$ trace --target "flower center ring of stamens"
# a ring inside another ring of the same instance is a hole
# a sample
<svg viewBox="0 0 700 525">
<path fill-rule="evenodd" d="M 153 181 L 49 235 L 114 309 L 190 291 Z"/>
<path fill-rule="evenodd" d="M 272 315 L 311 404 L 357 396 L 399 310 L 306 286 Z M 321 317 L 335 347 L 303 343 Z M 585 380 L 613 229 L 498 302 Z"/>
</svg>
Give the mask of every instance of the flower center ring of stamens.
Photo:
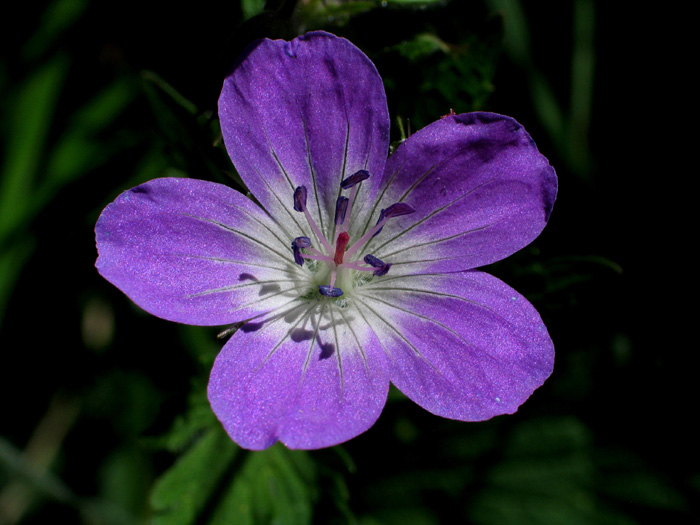
<svg viewBox="0 0 700 525">
<path fill-rule="evenodd" d="M 291 246 L 295 263 L 303 267 L 305 258 L 325 262 L 329 270 L 329 285 L 318 285 L 319 294 L 329 297 L 338 297 L 344 294 L 343 290 L 335 286 L 339 270 L 352 270 L 360 272 L 371 272 L 375 276 L 386 275 L 392 264 L 383 261 L 371 254 L 367 254 L 360 260 L 353 259 L 354 254 L 361 250 L 371 238 L 380 233 L 389 218 L 413 213 L 415 208 L 405 203 L 396 203 L 381 211 L 380 216 L 376 224 L 348 248 L 350 237 L 348 231 L 353 205 L 360 183 L 369 178 L 370 174 L 365 170 L 361 170 L 341 181 L 341 190 L 350 189 L 350 197 L 339 196 L 336 203 L 335 225 L 340 227 L 340 232 L 333 243 L 329 242 L 320 230 L 311 216 L 306 206 L 308 194 L 306 187 L 302 185 L 296 188 L 293 195 L 294 209 L 305 214 L 309 226 L 321 243 L 322 251 L 313 248 L 309 237 L 301 236 L 294 239 Z"/>
</svg>

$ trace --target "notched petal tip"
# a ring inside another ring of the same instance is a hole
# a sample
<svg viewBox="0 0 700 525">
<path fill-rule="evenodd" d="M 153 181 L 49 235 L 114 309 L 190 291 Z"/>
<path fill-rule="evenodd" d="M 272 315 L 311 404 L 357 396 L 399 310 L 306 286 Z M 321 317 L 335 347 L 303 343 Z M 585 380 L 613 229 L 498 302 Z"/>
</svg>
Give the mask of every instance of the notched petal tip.
<svg viewBox="0 0 700 525">
<path fill-rule="evenodd" d="M 295 186 L 304 184 L 317 195 L 330 195 L 340 183 L 340 175 L 345 176 L 364 168 L 371 174 L 382 174 L 387 158 L 390 122 L 383 83 L 374 65 L 364 53 L 349 41 L 326 32 L 313 31 L 289 41 L 263 39 L 245 51 L 225 80 L 218 105 L 223 140 L 233 163 L 248 189 L 272 217 L 285 218 L 287 205 L 276 197 L 288 191 L 290 179 Z M 329 221 L 333 220 L 330 202 L 321 202 L 320 214 L 331 211 Z M 375 191 L 380 179 L 376 178 L 365 191 L 369 194 Z"/>
<path fill-rule="evenodd" d="M 291 58 L 297 58 L 298 39 L 294 39 L 294 40 L 286 42 L 285 41 L 284 47 L 284 51 L 287 56 Z"/>
</svg>

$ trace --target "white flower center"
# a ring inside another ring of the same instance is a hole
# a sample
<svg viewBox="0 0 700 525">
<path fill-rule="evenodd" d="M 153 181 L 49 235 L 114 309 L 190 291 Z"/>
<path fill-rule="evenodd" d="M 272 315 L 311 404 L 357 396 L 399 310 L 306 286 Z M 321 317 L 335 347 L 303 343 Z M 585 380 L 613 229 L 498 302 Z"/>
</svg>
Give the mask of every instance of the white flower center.
<svg viewBox="0 0 700 525">
<path fill-rule="evenodd" d="M 311 269 L 324 284 L 318 284 L 318 293 L 328 297 L 338 297 L 367 281 L 371 276 L 366 272 L 372 272 L 373 277 L 387 274 L 391 265 L 370 254 L 365 255 L 362 260 L 353 258 L 371 238 L 378 234 L 390 218 L 415 212 L 410 205 L 403 203 L 396 203 L 381 211 L 377 224 L 358 239 L 351 245 L 348 230 L 353 205 L 359 184 L 370 176 L 367 171 L 361 170 L 341 182 L 341 189 L 351 189 L 349 198 L 341 195 L 337 200 L 335 218 L 337 235 L 331 243 L 323 235 L 308 211 L 306 204 L 308 191 L 305 186 L 298 186 L 294 192 L 294 210 L 304 213 L 311 228 L 321 243 L 321 250 L 314 248 L 308 236 L 297 237 L 292 243 L 292 249 L 295 262 L 303 267 L 305 260 L 317 261 Z"/>
</svg>

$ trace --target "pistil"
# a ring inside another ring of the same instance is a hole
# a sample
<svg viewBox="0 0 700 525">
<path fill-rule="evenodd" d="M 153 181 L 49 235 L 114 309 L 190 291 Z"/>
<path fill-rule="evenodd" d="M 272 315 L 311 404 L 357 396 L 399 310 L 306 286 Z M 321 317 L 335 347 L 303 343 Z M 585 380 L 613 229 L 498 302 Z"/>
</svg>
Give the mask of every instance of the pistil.
<svg viewBox="0 0 700 525">
<path fill-rule="evenodd" d="M 349 234 L 346 232 L 341 232 L 338 236 L 336 244 L 336 249 L 334 259 L 335 264 L 339 265 L 343 263 L 343 257 L 346 249 L 349 242 Z"/>
</svg>

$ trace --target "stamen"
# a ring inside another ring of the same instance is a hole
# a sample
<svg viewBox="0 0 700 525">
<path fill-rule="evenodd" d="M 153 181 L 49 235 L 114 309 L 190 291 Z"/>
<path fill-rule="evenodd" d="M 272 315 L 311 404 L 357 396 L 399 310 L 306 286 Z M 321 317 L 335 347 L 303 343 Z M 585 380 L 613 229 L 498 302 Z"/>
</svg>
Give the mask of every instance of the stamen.
<svg viewBox="0 0 700 525">
<path fill-rule="evenodd" d="M 369 178 L 371 174 L 366 170 L 359 170 L 359 171 L 347 178 L 341 182 L 341 188 L 344 189 L 351 188 L 351 191 L 347 208 L 347 216 L 350 218 L 355 198 L 359 187 L 359 183 Z M 341 231 L 346 232 L 348 229 L 348 223 L 344 223 Z"/>
<path fill-rule="evenodd" d="M 374 276 L 378 276 L 378 277 L 386 275 L 392 265 L 391 263 L 387 263 L 384 267 L 376 269 L 373 273 Z"/>
<path fill-rule="evenodd" d="M 350 189 L 350 197 L 340 196 L 336 200 L 335 225 L 340 227 L 340 232 L 332 246 L 322 233 L 314 221 L 307 207 L 308 192 L 305 186 L 299 186 L 293 191 L 294 210 L 304 213 L 311 228 L 322 246 L 321 250 L 313 248 L 311 239 L 303 235 L 294 239 L 291 246 L 296 264 L 303 266 L 305 258 L 324 261 L 330 271 L 328 285 L 318 285 L 320 295 L 336 298 L 344 294 L 343 289 L 335 287 L 336 279 L 347 271 L 372 272 L 374 276 L 382 276 L 387 274 L 392 264 L 387 263 L 368 253 L 363 259 L 366 266 L 359 260 L 352 260 L 353 254 L 365 246 L 371 238 L 378 234 L 390 218 L 413 213 L 415 209 L 408 204 L 400 202 L 381 210 L 379 218 L 375 226 L 370 229 L 348 249 L 350 238 L 348 230 L 353 204 L 362 181 L 367 180 L 371 174 L 365 170 L 360 170 L 341 182 L 341 189 Z"/>
<path fill-rule="evenodd" d="M 298 186 L 295 190 L 293 195 L 294 203 L 294 207 L 295 211 L 300 212 L 304 211 L 306 207 L 307 197 L 307 190 L 305 186 Z"/>
<path fill-rule="evenodd" d="M 330 286 L 324 285 L 319 285 L 319 292 L 323 295 L 330 297 L 338 297 L 343 295 L 342 289 L 338 288 L 334 288 Z"/>
<path fill-rule="evenodd" d="M 371 238 L 379 233 L 389 218 L 412 213 L 416 210 L 413 207 L 404 203 L 395 203 L 385 209 L 381 210 L 379 219 L 376 225 L 368 231 L 348 249 L 345 256 L 349 257 L 366 244 Z"/>
<path fill-rule="evenodd" d="M 316 250 L 312 249 L 308 249 L 312 252 L 310 253 L 302 253 L 300 254 L 304 259 L 317 260 L 323 261 L 330 264 L 333 260 L 328 256 L 322 254 Z"/>
<path fill-rule="evenodd" d="M 334 261 L 336 265 L 342 264 L 345 250 L 349 242 L 349 234 L 346 232 L 341 232 L 338 236 L 336 246 Z"/>
<path fill-rule="evenodd" d="M 343 196 L 339 196 L 336 203 L 335 222 L 336 225 L 343 224 L 345 220 L 347 208 L 348 208 L 348 203 L 349 199 Z"/>
<path fill-rule="evenodd" d="M 382 210 L 380 215 L 382 215 L 386 218 L 390 218 L 412 213 L 416 210 L 412 206 L 406 203 L 399 202 L 391 205 L 387 208 Z"/>
<path fill-rule="evenodd" d="M 292 245 L 293 255 L 295 263 L 303 267 L 304 262 L 304 258 L 302 255 L 301 250 L 297 245 L 293 244 Z"/>
<path fill-rule="evenodd" d="M 311 242 L 309 238 L 304 236 L 301 236 L 294 239 L 293 244 L 295 244 L 301 248 L 309 248 L 312 246 Z"/>
<path fill-rule="evenodd" d="M 390 263 L 385 263 L 376 257 L 368 253 L 364 258 L 364 262 L 377 269 L 373 271 L 373 275 L 378 276 L 382 276 L 388 274 L 389 268 L 393 265 Z"/>
<path fill-rule="evenodd" d="M 291 245 L 293 252 L 294 260 L 299 266 L 303 266 L 304 262 L 304 258 L 301 252 L 301 248 L 311 248 L 311 240 L 307 237 L 296 237 Z"/>
<path fill-rule="evenodd" d="M 359 170 L 354 174 L 348 177 L 341 182 L 341 189 L 347 189 L 354 186 L 359 183 L 369 178 L 370 174 L 367 170 Z"/>
<path fill-rule="evenodd" d="M 319 240 L 328 254 L 332 253 L 332 249 L 330 245 L 319 229 L 309 212 L 306 206 L 307 194 L 307 190 L 305 186 L 298 186 L 294 192 L 294 209 L 299 212 L 303 212 L 305 215 L 309 224 Z"/>
<path fill-rule="evenodd" d="M 416 210 L 413 207 L 405 203 L 395 203 L 385 209 L 381 209 L 380 216 L 375 227 L 379 225 L 382 221 L 386 222 L 387 219 L 394 217 L 412 213 Z M 372 235 L 375 236 L 380 233 L 383 227 L 383 223 L 382 226 Z"/>
</svg>

